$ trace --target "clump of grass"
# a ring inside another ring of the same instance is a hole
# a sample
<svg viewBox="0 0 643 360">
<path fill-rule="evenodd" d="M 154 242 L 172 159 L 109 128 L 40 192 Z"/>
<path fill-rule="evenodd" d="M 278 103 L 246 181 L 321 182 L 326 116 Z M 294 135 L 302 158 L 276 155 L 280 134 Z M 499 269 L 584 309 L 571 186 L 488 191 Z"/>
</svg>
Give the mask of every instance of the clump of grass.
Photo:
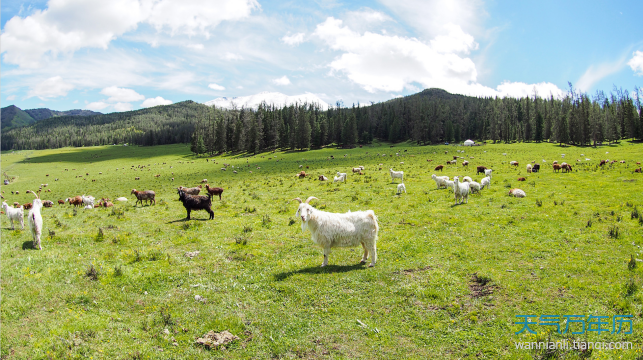
<svg viewBox="0 0 643 360">
<path fill-rule="evenodd" d="M 353 202 L 357 201 L 359 199 L 358 196 L 354 195 L 353 195 L 351 199 L 352 199 Z"/>
<path fill-rule="evenodd" d="M 122 269 L 120 265 L 116 265 L 115 267 L 114 265 L 114 275 L 115 277 L 119 277 L 123 275 L 123 273 Z"/>
<path fill-rule="evenodd" d="M 166 326 L 171 326 L 175 324 L 175 320 L 173 319 L 168 307 L 164 306 L 160 308 L 159 314 L 161 319 L 161 323 L 165 325 Z"/>
<path fill-rule="evenodd" d="M 628 262 L 628 270 L 632 271 L 633 270 L 637 267 L 637 263 L 635 257 L 634 259 L 634 255 L 631 255 L 631 257 L 629 261 Z"/>
<path fill-rule="evenodd" d="M 134 262 L 140 262 L 142 259 L 140 252 L 138 250 L 134 250 L 135 254 Z"/>
<path fill-rule="evenodd" d="M 253 192 L 251 195 L 251 198 L 254 200 L 260 200 L 260 196 Z"/>
<path fill-rule="evenodd" d="M 102 229 L 102 228 L 99 227 L 98 230 L 98 232 L 95 237 L 95 241 L 98 242 L 102 242 L 104 239 L 104 233 Z"/>
<path fill-rule="evenodd" d="M 244 211 L 247 213 L 252 213 L 256 212 L 256 207 L 249 208 L 251 207 L 248 207 L 248 206 L 244 208 Z"/>
<path fill-rule="evenodd" d="M 241 245 L 246 245 L 247 243 L 247 238 L 242 235 L 238 235 L 234 237 L 235 241 L 236 244 Z"/>
<path fill-rule="evenodd" d="M 639 288 L 638 286 L 633 279 L 630 279 L 625 283 L 624 288 L 624 293 L 625 297 L 628 297 L 633 295 L 637 292 Z"/>
<path fill-rule="evenodd" d="M 608 234 L 610 238 L 617 239 L 619 236 L 619 229 L 617 226 L 613 225 L 614 226 L 610 226 L 608 230 Z"/>
<path fill-rule="evenodd" d="M 160 260 L 165 256 L 163 256 L 164 254 L 159 250 L 153 250 L 148 253 L 148 260 L 151 261 L 155 261 Z"/>
<path fill-rule="evenodd" d="M 631 219 L 638 219 L 642 216 L 641 215 L 639 211 L 637 206 L 635 206 L 631 213 Z"/>
<path fill-rule="evenodd" d="M 290 219 L 289 217 L 289 221 L 288 225 L 290 226 L 295 224 L 296 222 L 296 220 L 291 217 Z"/>
<path fill-rule="evenodd" d="M 270 228 L 272 224 L 272 221 L 269 215 L 267 214 L 265 214 L 262 218 L 262 226 L 267 227 L 265 228 Z"/>
<path fill-rule="evenodd" d="M 616 219 L 617 222 L 621 222 L 622 220 L 622 216 L 620 215 L 618 215 Z"/>
<path fill-rule="evenodd" d="M 502 204 L 501 207 L 501 209 L 503 209 L 507 208 L 507 205 L 506 204 Z"/>
<path fill-rule="evenodd" d="M 592 225 L 592 221 L 590 218 L 587 223 L 586 228 L 590 228 Z"/>
<path fill-rule="evenodd" d="M 626 201 L 626 205 L 627 207 L 631 207 L 634 205 L 628 201 L 627 203 Z"/>
<path fill-rule="evenodd" d="M 63 227 L 63 223 L 56 217 L 54 217 L 53 222 L 56 227 L 61 228 Z"/>
<path fill-rule="evenodd" d="M 253 231 L 251 230 L 253 230 L 251 226 L 244 225 L 243 228 L 243 233 L 248 233 Z"/>
<path fill-rule="evenodd" d="M 85 274 L 90 280 L 94 281 L 98 280 L 99 274 L 99 273 L 96 269 L 92 263 L 90 266 L 90 267 L 87 268 Z"/>
<path fill-rule="evenodd" d="M 78 209 L 74 208 L 72 214 L 73 216 L 77 216 L 77 210 Z"/>
<path fill-rule="evenodd" d="M 538 207 L 542 207 L 542 201 L 540 200 L 536 200 L 536 204 Z"/>
</svg>

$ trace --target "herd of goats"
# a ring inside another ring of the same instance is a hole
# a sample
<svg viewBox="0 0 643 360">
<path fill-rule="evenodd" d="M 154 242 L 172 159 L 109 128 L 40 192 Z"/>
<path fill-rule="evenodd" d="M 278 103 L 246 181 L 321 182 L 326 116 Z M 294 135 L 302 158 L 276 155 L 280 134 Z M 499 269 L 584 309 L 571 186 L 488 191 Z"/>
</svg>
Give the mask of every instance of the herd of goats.
<svg viewBox="0 0 643 360">
<path fill-rule="evenodd" d="M 326 266 L 331 248 L 338 247 L 354 247 L 361 244 L 364 251 L 361 262 L 365 264 L 370 256 L 371 261 L 369 267 L 374 266 L 377 260 L 377 252 L 376 245 L 379 228 L 376 215 L 372 210 L 341 213 L 332 213 L 319 210 L 308 204 L 317 197 L 311 196 L 304 201 L 299 198 L 292 199 L 300 203 L 295 216 L 300 218 L 302 231 L 309 230 L 313 241 L 323 249 L 323 262 L 321 266 Z M 38 195 L 47 184 L 43 184 L 38 192 L 27 191 L 35 196 L 33 203 L 25 204 L 14 203 L 14 207 L 8 205 L 4 200 L 2 204 L 3 211 L 11 222 L 12 230 L 16 220 L 24 230 L 24 210 L 29 209 L 28 220 L 33 238 L 33 248 L 42 249 L 41 238 L 43 223 L 40 208 L 53 206 L 53 202 L 48 200 L 42 201 Z M 432 173 L 432 178 L 436 183 L 437 189 L 444 188 L 453 190 L 456 205 L 468 201 L 468 195 L 490 187 L 493 170 L 478 165 L 476 174 L 485 174 L 480 182 L 473 181 L 469 176 L 464 176 L 461 181 L 458 176 L 454 176 L 452 181 L 448 176 L 438 176 Z M 179 198 L 187 212 L 187 220 L 190 220 L 191 211 L 204 210 L 208 213 L 210 220 L 214 218 L 214 213 L 211 208 L 213 197 L 218 195 L 221 200 L 224 189 L 217 187 L 211 187 L 206 183 L 205 188 L 207 195 L 199 195 L 203 185 L 191 188 L 177 187 Z M 90 209 L 95 207 L 95 197 L 82 195 L 57 201 L 61 204 L 68 203 L 76 207 L 81 206 Z M 130 193 L 136 197 L 135 207 L 138 203 L 155 204 L 155 192 L 150 190 L 140 191 L 133 189 Z M 388 169 L 393 183 L 398 179 L 397 194 L 406 193 L 406 188 L 403 182 L 404 172 Z M 554 171 L 572 172 L 572 166 L 564 162 L 560 164 L 555 160 L 552 165 Z M 523 199 L 527 194 L 521 189 L 514 188 L 509 191 L 509 195 Z M 525 166 L 528 173 L 540 171 L 541 165 L 536 163 Z M 333 182 L 346 182 L 347 173 L 337 172 Z M 103 207 L 112 207 L 113 203 L 108 199 L 102 198 L 96 206 Z M 353 173 L 363 174 L 364 166 L 352 168 Z M 446 163 L 452 165 L 457 163 L 458 155 Z M 308 176 L 304 170 L 295 175 L 300 178 Z M 600 166 L 613 163 L 608 160 L 601 160 Z M 442 171 L 445 165 L 437 165 L 434 170 Z M 518 161 L 511 161 L 509 165 L 519 167 Z M 470 162 L 463 160 L 462 166 L 467 168 Z M 323 181 L 329 180 L 321 174 L 318 180 Z M 119 197 L 115 201 L 127 201 L 126 197 Z M 641 174 L 640 167 L 634 171 Z M 526 181 L 523 176 L 517 181 Z M 203 183 L 208 181 L 204 178 Z"/>
</svg>

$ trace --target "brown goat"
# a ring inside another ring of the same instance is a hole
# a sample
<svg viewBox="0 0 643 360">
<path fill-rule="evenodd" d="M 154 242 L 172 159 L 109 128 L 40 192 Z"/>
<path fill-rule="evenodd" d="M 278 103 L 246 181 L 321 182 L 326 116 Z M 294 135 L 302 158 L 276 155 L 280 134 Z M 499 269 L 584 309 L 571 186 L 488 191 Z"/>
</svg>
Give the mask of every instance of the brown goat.
<svg viewBox="0 0 643 360">
<path fill-rule="evenodd" d="M 205 186 L 208 193 L 213 197 L 216 195 L 218 195 L 221 201 L 222 196 L 222 192 L 225 190 L 223 188 L 215 187 L 210 188 L 209 184 L 206 184 Z"/>
<path fill-rule="evenodd" d="M 642 173 L 641 168 L 638 168 L 637 170 L 636 168 L 634 172 L 637 173 L 641 173 L 641 171 Z"/>
<path fill-rule="evenodd" d="M 31 204 L 33 203 L 27 203 L 22 205 L 25 207 L 23 208 L 28 210 L 31 209 L 33 205 Z"/>
<path fill-rule="evenodd" d="M 443 171 L 444 166 L 443 165 L 439 165 L 435 167 L 434 171 Z"/>
<path fill-rule="evenodd" d="M 599 166 L 602 166 L 606 164 L 607 163 L 606 160 L 601 160 Z"/>
<path fill-rule="evenodd" d="M 522 177 L 521 177 L 516 180 L 518 181 L 526 181 L 526 178 Z"/>
<path fill-rule="evenodd" d="M 565 165 L 561 165 L 561 170 L 562 168 L 563 172 L 571 172 L 572 170 L 572 169 L 571 165 L 567 164 L 563 164 Z"/>
<path fill-rule="evenodd" d="M 477 166 L 477 171 L 476 175 L 481 173 L 484 174 L 484 173 L 487 168 L 484 166 Z"/>
<path fill-rule="evenodd" d="M 306 171 L 302 171 L 296 175 L 297 177 L 302 178 L 306 177 L 308 175 L 304 172 Z"/>
<path fill-rule="evenodd" d="M 14 204 L 13 204 L 15 208 L 18 208 L 22 205 L 18 202 L 14 202 Z"/>
<path fill-rule="evenodd" d="M 468 161 L 463 161 L 462 164 L 463 167 L 466 166 L 468 167 L 469 163 Z"/>
<path fill-rule="evenodd" d="M 74 205 L 74 207 L 82 206 L 83 202 L 82 197 L 80 196 L 74 196 L 76 197 L 65 199 L 71 204 L 69 205 Z"/>
<path fill-rule="evenodd" d="M 558 164 L 553 164 L 553 168 L 554 172 L 557 172 L 561 170 L 562 166 Z"/>
<path fill-rule="evenodd" d="M 65 200 L 59 199 L 58 202 L 59 205 L 64 205 L 65 204 Z"/>
<path fill-rule="evenodd" d="M 137 197 L 137 201 L 135 203 L 135 207 L 140 200 L 141 205 L 143 206 L 142 200 L 146 200 L 146 205 L 148 201 L 150 201 L 150 206 L 152 202 L 153 202 L 155 206 L 155 192 L 150 190 L 142 191 L 138 191 L 135 189 L 131 190 L 131 194 L 133 194 Z"/>
<path fill-rule="evenodd" d="M 48 207 L 48 208 L 53 206 L 54 204 L 53 202 L 49 200 L 44 200 L 46 201 L 42 201 L 42 203 L 44 207 Z"/>
</svg>

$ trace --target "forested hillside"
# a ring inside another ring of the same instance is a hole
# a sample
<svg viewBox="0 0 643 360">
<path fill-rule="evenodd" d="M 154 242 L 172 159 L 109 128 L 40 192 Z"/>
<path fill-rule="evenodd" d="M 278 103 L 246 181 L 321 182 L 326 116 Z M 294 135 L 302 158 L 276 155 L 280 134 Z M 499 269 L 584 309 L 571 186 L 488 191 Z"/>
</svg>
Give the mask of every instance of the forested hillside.
<svg viewBox="0 0 643 360">
<path fill-rule="evenodd" d="M 428 89 L 416 94 L 366 106 L 358 104 L 346 108 L 339 103 L 325 111 L 313 104 L 292 105 L 280 109 L 267 105 L 254 109 L 227 110 L 217 109 L 190 101 L 134 111 L 84 117 L 67 116 L 43 120 L 31 125 L 2 132 L 2 149 L 36 149 L 130 143 L 141 145 L 155 145 L 192 142 L 193 152 L 212 154 L 227 151 L 247 151 L 252 153 L 274 148 L 308 149 L 334 143 L 348 147 L 370 142 L 375 138 L 395 142 L 411 140 L 420 144 L 462 141 L 466 139 L 500 141 L 549 141 L 579 145 L 589 145 L 629 138 L 641 139 L 643 135 L 643 118 L 641 114 L 643 91 L 636 89 L 633 94 L 616 88 L 609 94 L 599 92 L 592 96 L 577 92 L 570 88 L 568 95 L 562 99 L 533 96 L 521 99 L 509 98 L 478 98 L 452 94 L 440 89 Z"/>
</svg>

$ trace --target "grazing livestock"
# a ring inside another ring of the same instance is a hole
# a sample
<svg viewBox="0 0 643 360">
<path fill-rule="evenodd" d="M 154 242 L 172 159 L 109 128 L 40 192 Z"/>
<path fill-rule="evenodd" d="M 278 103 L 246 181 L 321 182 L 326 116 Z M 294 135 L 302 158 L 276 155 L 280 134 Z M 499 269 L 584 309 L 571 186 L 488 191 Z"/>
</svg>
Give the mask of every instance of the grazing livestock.
<svg viewBox="0 0 643 360">
<path fill-rule="evenodd" d="M 463 182 L 471 182 L 473 181 L 472 178 L 468 177 L 470 176 L 465 176 L 462 181 Z"/>
<path fill-rule="evenodd" d="M 554 172 L 559 172 L 561 169 L 562 168 L 561 165 L 557 164 L 553 164 L 553 168 Z"/>
<path fill-rule="evenodd" d="M 406 193 L 406 189 L 404 184 L 402 183 L 401 183 L 397 185 L 397 194 L 401 194 L 402 192 Z"/>
<path fill-rule="evenodd" d="M 129 200 L 125 197 L 120 197 L 115 199 L 117 200 L 115 201 L 124 202 L 125 202 Z"/>
<path fill-rule="evenodd" d="M 368 267 L 373 267 L 376 263 L 377 259 L 376 244 L 378 236 L 379 227 L 377 222 L 377 218 L 372 210 L 343 213 L 330 213 L 315 209 L 308 203 L 313 199 L 318 199 L 312 196 L 305 201 L 298 198 L 292 199 L 300 203 L 295 216 L 301 218 L 301 225 L 302 231 L 309 230 L 312 236 L 312 241 L 318 245 L 323 249 L 324 257 L 322 268 L 328 264 L 328 257 L 333 247 L 352 247 L 362 245 L 364 253 L 360 263 L 365 263 L 370 255 L 372 260 Z"/>
<path fill-rule="evenodd" d="M 59 199 L 58 202 L 59 205 L 64 205 L 65 201 L 66 200 Z"/>
<path fill-rule="evenodd" d="M 515 188 L 509 191 L 509 195 L 512 196 L 520 198 L 522 198 L 526 197 L 526 193 L 523 190 Z"/>
<path fill-rule="evenodd" d="M 302 178 L 304 178 L 308 175 L 304 172 L 306 171 L 302 171 L 299 173 L 295 175 L 301 179 Z"/>
<path fill-rule="evenodd" d="M 204 210 L 209 213 L 209 220 L 212 220 L 214 218 L 214 214 L 211 208 L 211 197 L 208 193 L 208 196 L 198 195 L 191 195 L 184 192 L 183 190 L 178 189 L 179 199 L 183 204 L 187 212 L 187 220 L 191 219 L 190 215 L 191 211 Z"/>
<path fill-rule="evenodd" d="M 11 223 L 11 227 L 13 231 L 14 229 L 14 221 L 16 221 L 20 223 L 21 224 L 21 228 L 24 229 L 24 208 L 20 207 L 15 208 L 10 206 L 5 202 L 3 200 L 2 207 L 5 212 Z"/>
<path fill-rule="evenodd" d="M 402 181 L 403 181 L 403 171 L 395 171 L 391 169 L 390 170 L 389 169 L 392 180 L 393 183 L 397 177 L 398 178 Z"/>
<path fill-rule="evenodd" d="M 485 176 L 491 178 L 492 176 L 492 171 L 494 170 L 490 169 L 486 169 L 484 172 Z"/>
<path fill-rule="evenodd" d="M 94 204 L 95 198 L 92 196 L 88 196 L 82 195 L 83 204 L 86 205 L 91 205 L 93 209 L 94 206 Z"/>
<path fill-rule="evenodd" d="M 527 164 L 526 167 L 526 169 L 527 173 L 531 173 L 532 171 L 532 166 L 531 164 Z"/>
<path fill-rule="evenodd" d="M 355 173 L 357 173 L 361 171 L 362 169 L 359 167 L 355 168 L 352 168 L 352 172 Z"/>
<path fill-rule="evenodd" d="M 462 166 L 464 167 L 464 166 L 468 167 L 469 163 L 469 162 L 465 160 L 465 161 L 462 162 Z"/>
<path fill-rule="evenodd" d="M 17 208 L 21 206 L 22 205 L 18 202 L 14 202 L 13 205 L 13 206 Z"/>
<path fill-rule="evenodd" d="M 602 166 L 606 164 L 608 162 L 605 160 L 601 160 L 599 166 Z"/>
<path fill-rule="evenodd" d="M 443 171 L 444 166 L 443 165 L 439 165 L 435 167 L 434 171 Z"/>
<path fill-rule="evenodd" d="M 322 175 L 320 175 L 318 179 L 320 181 L 327 181 L 328 179 L 326 176 Z"/>
<path fill-rule="evenodd" d="M 151 190 L 141 191 L 137 191 L 136 189 L 132 189 L 131 194 L 133 194 L 136 196 L 137 200 L 135 203 L 135 207 L 140 201 L 142 207 L 143 205 L 143 200 L 145 200 L 147 205 L 148 201 L 149 201 L 151 206 L 152 201 L 153 202 L 155 206 L 155 192 Z"/>
<path fill-rule="evenodd" d="M 211 195 L 209 196 L 213 197 L 216 195 L 218 195 L 221 201 L 222 197 L 222 193 L 224 190 L 223 188 L 215 187 L 210 187 L 209 184 L 207 184 L 205 185 L 207 192 Z"/>
<path fill-rule="evenodd" d="M 516 180 L 519 181 L 526 181 L 526 178 L 522 177 L 520 177 Z"/>
<path fill-rule="evenodd" d="M 206 179 L 204 179 L 200 182 L 202 183 L 206 183 L 209 181 Z"/>
<path fill-rule="evenodd" d="M 191 195 L 198 195 L 200 192 L 202 188 L 200 185 L 199 186 L 191 188 L 186 188 L 182 186 L 181 186 L 177 189 L 184 191 L 186 194 Z"/>
<path fill-rule="evenodd" d="M 572 169 L 571 165 L 567 164 L 564 163 L 561 167 L 564 173 L 565 172 L 571 172 L 572 170 Z"/>
<path fill-rule="evenodd" d="M 633 171 L 636 173 L 641 173 L 642 171 L 642 169 L 640 168 L 636 169 Z"/>
<path fill-rule="evenodd" d="M 532 173 L 536 173 L 539 172 L 540 168 L 540 164 L 534 164 L 532 169 L 531 171 Z"/>
<path fill-rule="evenodd" d="M 482 173 L 484 174 L 487 169 L 485 166 L 477 166 L 477 171 L 476 175 Z"/>
<path fill-rule="evenodd" d="M 81 196 L 76 196 L 72 198 L 67 198 L 66 201 L 69 202 L 70 205 L 74 205 L 74 207 L 77 207 L 82 205 L 83 204 L 83 200 Z"/>
<path fill-rule="evenodd" d="M 474 191 L 479 193 L 481 188 L 481 185 L 478 183 L 474 181 L 470 181 L 472 182 L 469 182 L 470 192 L 473 193 L 474 193 Z"/>
<path fill-rule="evenodd" d="M 32 194 L 36 197 L 33 202 L 33 208 L 29 211 L 28 215 L 28 219 L 33 239 L 33 247 L 37 249 L 42 250 L 41 241 L 41 237 L 43 225 L 43 220 L 41 214 L 41 209 L 43 205 L 41 200 L 35 192 L 31 191 Z"/>
<path fill-rule="evenodd" d="M 484 189 L 486 185 L 487 189 L 491 188 L 490 187 L 490 183 L 491 179 L 490 177 L 486 177 L 482 179 L 480 183 L 481 185 L 481 189 Z"/>
<path fill-rule="evenodd" d="M 458 199 L 460 199 L 460 205 L 466 198 L 466 203 L 468 203 L 468 195 L 470 191 L 469 183 L 465 182 L 461 183 L 456 175 L 454 178 L 454 186 L 455 204 L 458 204 Z"/>
<path fill-rule="evenodd" d="M 32 203 L 27 203 L 23 204 L 24 209 L 28 210 L 32 208 L 33 204 L 32 206 Z"/>
<path fill-rule="evenodd" d="M 42 201 L 42 205 L 45 207 L 53 207 L 54 203 L 53 202 L 49 200 L 44 200 L 46 201 Z"/>
</svg>

